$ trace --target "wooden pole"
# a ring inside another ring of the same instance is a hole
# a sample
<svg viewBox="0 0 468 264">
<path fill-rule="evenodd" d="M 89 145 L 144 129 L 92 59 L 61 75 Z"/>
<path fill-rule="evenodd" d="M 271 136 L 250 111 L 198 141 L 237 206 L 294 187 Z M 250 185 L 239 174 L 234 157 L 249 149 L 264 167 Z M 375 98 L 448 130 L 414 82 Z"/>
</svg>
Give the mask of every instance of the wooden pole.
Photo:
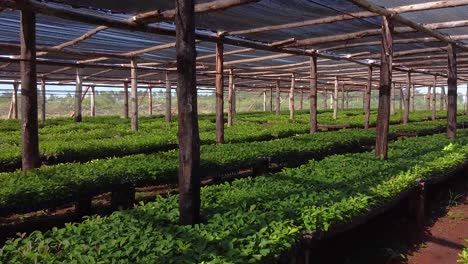
<svg viewBox="0 0 468 264">
<path fill-rule="evenodd" d="M 131 128 L 134 132 L 138 130 L 138 109 L 137 78 L 137 69 L 136 71 L 137 64 L 136 59 L 132 59 L 131 62 L 131 103 L 132 107 L 131 118 Z"/>
<path fill-rule="evenodd" d="M 468 113 L 468 83 L 467 85 L 465 97 L 465 112 Z"/>
<path fill-rule="evenodd" d="M 447 82 L 448 86 L 447 90 L 448 95 L 447 102 L 448 102 L 447 109 L 448 124 L 447 125 L 447 135 L 450 140 L 456 137 L 457 119 L 457 69 L 456 52 L 455 48 L 453 44 L 449 44 L 447 49 L 448 55 L 448 77 Z"/>
<path fill-rule="evenodd" d="M 318 131 L 317 120 L 317 57 L 314 55 L 310 57 L 310 134 L 316 133 Z"/>
<path fill-rule="evenodd" d="M 41 79 L 41 99 L 42 97 L 41 104 L 41 119 L 42 123 L 45 123 L 46 119 L 46 99 L 47 101 L 46 94 L 46 86 L 45 79 Z"/>
<path fill-rule="evenodd" d="M 412 89 L 410 89 L 411 93 L 411 99 L 410 97 L 411 102 L 411 106 L 410 111 L 413 112 L 415 111 L 415 86 L 413 83 L 410 88 Z"/>
<path fill-rule="evenodd" d="M 436 97 L 437 81 L 437 76 L 434 76 L 433 95 L 432 93 L 432 114 L 431 119 L 434 121 L 436 118 L 436 101 L 437 95 Z"/>
<path fill-rule="evenodd" d="M 280 81 L 278 78 L 276 81 L 276 115 L 280 115 Z"/>
<path fill-rule="evenodd" d="M 149 102 L 148 111 L 150 116 L 154 115 L 153 114 L 153 100 L 152 87 L 148 87 L 148 89 L 149 95 L 148 93 L 149 98 Z"/>
<path fill-rule="evenodd" d="M 375 150 L 376 156 L 383 160 L 387 159 L 388 145 L 389 116 L 390 104 L 390 94 L 392 78 L 392 67 L 393 45 L 393 24 L 390 18 L 386 17 L 383 17 L 382 32 L 382 44 L 381 61 L 380 76 L 379 101 L 376 134 L 376 146 Z"/>
<path fill-rule="evenodd" d="M 323 97 L 324 101 L 323 99 L 324 105 L 324 110 L 327 110 L 328 108 L 328 96 L 326 91 L 323 91 Z"/>
<path fill-rule="evenodd" d="M 300 93 L 300 104 L 299 108 L 300 106 L 300 111 L 304 110 L 303 109 L 303 101 L 304 97 L 303 99 L 304 94 L 304 90 L 301 86 Z"/>
<path fill-rule="evenodd" d="M 14 111 L 14 98 L 13 95 L 10 101 L 10 104 L 8 116 L 8 119 L 11 119 L 13 115 Z"/>
<path fill-rule="evenodd" d="M 395 114 L 395 86 L 396 86 L 395 82 L 393 82 L 391 88 L 391 101 L 390 110 L 390 114 L 393 115 Z"/>
<path fill-rule="evenodd" d="M 411 79 L 411 72 L 408 72 L 407 74 L 407 78 L 406 93 L 404 99 L 404 111 L 403 120 L 403 124 L 407 124 L 409 120 L 409 111 L 410 105 L 411 87 L 412 84 Z"/>
<path fill-rule="evenodd" d="M 93 86 L 91 86 L 91 116 L 94 117 L 96 116 L 96 112 L 95 95 L 95 87 Z"/>
<path fill-rule="evenodd" d="M 267 99 L 266 90 L 264 90 L 263 93 L 263 111 L 266 112 L 267 110 Z"/>
<path fill-rule="evenodd" d="M 372 74 L 372 66 L 369 66 L 368 69 L 368 81 L 365 92 L 364 103 L 365 120 L 364 125 L 365 129 L 369 129 L 370 121 L 370 110 L 371 102 Z"/>
<path fill-rule="evenodd" d="M 176 0 L 176 42 L 178 83 L 177 92 L 179 133 L 178 131 L 179 147 L 179 222 L 183 225 L 192 225 L 200 222 L 200 150 L 199 133 L 197 111 L 196 72 L 195 28 L 194 4 L 194 0 Z"/>
<path fill-rule="evenodd" d="M 291 84 L 289 96 L 289 106 L 290 116 L 290 120 L 294 120 L 295 108 L 294 103 L 294 99 L 295 81 L 295 75 L 296 74 L 292 73 L 291 78 Z"/>
<path fill-rule="evenodd" d="M 441 88 L 440 97 L 440 111 L 444 111 L 445 107 L 445 99 L 446 95 L 445 92 L 445 87 L 443 86 L 439 87 Z"/>
<path fill-rule="evenodd" d="M 219 41 L 216 45 L 216 143 L 221 144 L 219 143 L 224 143 L 224 115 L 223 111 L 224 107 L 224 90 L 223 83 L 224 85 L 223 70 L 223 43 Z"/>
<path fill-rule="evenodd" d="M 228 127 L 230 127 L 233 125 L 234 101 L 235 100 L 234 95 L 234 70 L 231 68 L 229 71 L 228 96 Z"/>
<path fill-rule="evenodd" d="M 82 102 L 81 98 L 82 94 L 82 85 L 83 81 L 82 76 L 82 68 L 77 67 L 79 68 L 76 68 L 76 85 L 75 92 L 74 119 L 75 122 L 81 122 L 82 120 Z"/>
<path fill-rule="evenodd" d="M 168 122 L 172 122 L 171 108 L 172 102 L 171 83 L 168 72 L 166 72 L 165 75 L 166 88 L 165 93 L 165 121 Z"/>
<path fill-rule="evenodd" d="M 335 76 L 335 84 L 333 98 L 333 119 L 335 120 L 337 119 L 338 103 L 338 95 L 339 83 L 338 78 L 339 77 Z"/>
<path fill-rule="evenodd" d="M 124 104 L 123 115 L 125 119 L 127 119 L 129 118 L 129 114 L 128 97 L 128 82 L 124 82 Z"/>
<path fill-rule="evenodd" d="M 426 111 L 430 111 L 431 109 L 431 87 L 429 84 L 426 96 Z"/>
<path fill-rule="evenodd" d="M 345 85 L 346 84 L 342 83 L 341 88 L 341 110 L 344 110 L 345 108 L 345 90 L 344 92 Z"/>
<path fill-rule="evenodd" d="M 20 31 L 21 54 L 20 56 L 21 60 L 20 64 L 21 76 L 21 85 L 22 105 L 21 109 L 22 115 L 22 124 L 21 128 L 22 134 L 22 170 L 26 171 L 40 166 L 38 127 L 37 89 L 36 64 L 36 52 L 35 48 L 36 42 L 36 18 L 35 13 L 29 11 L 21 10 L 20 15 L 21 30 Z"/>
<path fill-rule="evenodd" d="M 404 94 L 403 92 L 402 85 L 400 85 L 399 90 L 399 110 L 402 111 L 403 109 Z"/>
<path fill-rule="evenodd" d="M 19 113 L 18 106 L 18 92 L 19 84 L 16 80 L 13 84 L 13 103 L 14 115 L 14 119 L 18 119 L 18 111 Z"/>
<path fill-rule="evenodd" d="M 273 89 L 274 88 L 270 87 L 270 112 L 273 112 Z"/>
<path fill-rule="evenodd" d="M 345 102 L 345 109 L 349 109 L 349 90 L 345 92 L 345 96 L 346 94 L 345 99 L 346 97 Z"/>
</svg>

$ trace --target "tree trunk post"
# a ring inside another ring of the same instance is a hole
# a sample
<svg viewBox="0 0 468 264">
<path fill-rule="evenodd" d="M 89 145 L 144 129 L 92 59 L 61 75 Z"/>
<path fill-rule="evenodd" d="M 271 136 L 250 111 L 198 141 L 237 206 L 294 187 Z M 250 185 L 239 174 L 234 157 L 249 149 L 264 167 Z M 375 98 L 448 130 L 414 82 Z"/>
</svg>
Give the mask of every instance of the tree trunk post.
<svg viewBox="0 0 468 264">
<path fill-rule="evenodd" d="M 95 97 L 95 86 L 91 86 L 91 116 L 94 117 L 96 116 L 96 112 Z"/>
<path fill-rule="evenodd" d="M 14 80 L 13 87 L 13 103 L 14 115 L 14 119 L 18 119 L 19 118 L 18 112 L 19 114 L 18 100 L 18 96 L 19 82 L 15 81 Z"/>
<path fill-rule="evenodd" d="M 224 90 L 223 86 L 224 82 L 223 73 L 223 42 L 217 42 L 216 45 L 216 143 L 221 144 L 219 143 L 224 143 L 224 115 L 223 111 L 224 107 Z"/>
<path fill-rule="evenodd" d="M 445 87 L 443 86 L 441 86 L 440 99 L 440 111 L 444 111 L 445 107 L 445 98 L 446 96 L 445 91 Z"/>
<path fill-rule="evenodd" d="M 335 76 L 335 82 L 333 98 L 333 119 L 335 120 L 337 119 L 338 105 L 338 97 L 339 83 L 338 78 L 339 77 Z"/>
<path fill-rule="evenodd" d="M 128 82 L 124 82 L 124 104 L 123 115 L 125 119 L 127 119 L 129 118 L 129 114 L 128 97 Z"/>
<path fill-rule="evenodd" d="M 403 106 L 404 96 L 402 85 L 400 85 L 399 90 L 399 110 L 401 111 L 403 110 Z"/>
<path fill-rule="evenodd" d="M 407 72 L 407 80 L 406 93 L 404 99 L 404 109 L 403 124 L 407 124 L 409 121 L 409 110 L 410 106 L 411 88 L 412 83 L 411 80 L 411 72 Z"/>
<path fill-rule="evenodd" d="M 171 113 L 172 103 L 171 82 L 169 76 L 169 72 L 166 71 L 165 76 L 165 121 L 168 122 L 172 122 L 172 115 Z"/>
<path fill-rule="evenodd" d="M 228 92 L 228 127 L 230 127 L 233 125 L 234 103 L 235 98 L 234 97 L 234 71 L 233 69 L 229 69 L 229 73 Z"/>
<path fill-rule="evenodd" d="M 415 111 L 415 84 L 412 84 L 411 87 L 411 99 L 410 97 L 411 102 L 411 106 L 410 111 L 413 112 Z"/>
<path fill-rule="evenodd" d="M 345 102 L 345 109 L 349 109 L 349 91 L 348 89 L 345 93 L 345 99 L 346 97 Z"/>
<path fill-rule="evenodd" d="M 310 57 L 310 134 L 316 133 L 318 131 L 317 110 L 317 58 L 315 54 Z"/>
<path fill-rule="evenodd" d="M 437 81 L 437 76 L 434 76 L 433 94 L 432 95 L 432 113 L 431 117 L 432 121 L 435 121 L 436 119 L 436 103 L 437 95 L 436 97 Z"/>
<path fill-rule="evenodd" d="M 42 123 L 45 123 L 46 121 L 46 86 L 45 79 L 41 79 L 41 119 Z"/>
<path fill-rule="evenodd" d="M 152 87 L 148 87 L 148 94 L 149 100 L 148 111 L 150 116 L 154 115 L 153 114 L 153 100 Z"/>
<path fill-rule="evenodd" d="M 457 119 L 457 67 L 456 52 L 455 48 L 453 44 L 449 44 L 447 49 L 448 55 L 448 77 L 447 82 L 448 86 L 447 91 L 448 95 L 447 102 L 448 102 L 447 109 L 448 124 L 447 125 L 447 135 L 450 140 L 456 137 Z"/>
<path fill-rule="evenodd" d="M 296 74 L 292 73 L 291 78 L 291 84 L 289 96 L 289 106 L 290 116 L 290 120 L 294 120 L 295 109 L 294 102 L 295 79 L 295 75 Z"/>
<path fill-rule="evenodd" d="M 263 93 L 263 111 L 266 112 L 267 110 L 267 99 L 266 90 L 264 90 Z"/>
<path fill-rule="evenodd" d="M 82 99 L 81 101 L 82 93 L 82 82 L 83 84 L 82 77 L 82 68 L 77 67 L 79 68 L 76 68 L 76 86 L 75 91 L 74 120 L 76 122 L 81 122 L 82 120 Z"/>
<path fill-rule="evenodd" d="M 132 107 L 131 116 L 131 128 L 134 132 L 138 130 L 138 100 L 137 79 L 137 68 L 136 70 L 137 64 L 136 59 L 132 59 L 131 62 L 131 103 Z"/>
<path fill-rule="evenodd" d="M 395 86 L 396 86 L 395 82 L 393 82 L 391 88 L 391 101 L 390 110 L 390 114 L 393 115 L 395 114 Z"/>
<path fill-rule="evenodd" d="M 344 110 L 345 108 L 345 85 L 346 84 L 342 83 L 341 88 L 341 110 Z"/>
<path fill-rule="evenodd" d="M 328 108 L 328 96 L 326 90 L 324 90 L 322 94 L 323 96 L 324 110 L 327 110 Z"/>
<path fill-rule="evenodd" d="M 426 111 L 429 111 L 427 112 L 431 111 L 431 87 L 429 84 L 426 96 Z"/>
<path fill-rule="evenodd" d="M 177 63 L 177 78 L 178 76 L 177 88 L 178 117 L 179 129 L 178 135 L 179 141 L 179 221 L 181 225 L 193 225 L 200 222 L 200 144 L 197 111 L 196 69 L 195 26 L 194 0 L 176 0 L 176 41 Z"/>
<path fill-rule="evenodd" d="M 304 90 L 301 86 L 300 93 L 300 104 L 299 108 L 301 108 L 298 110 L 302 111 L 303 109 L 303 104 Z"/>
<path fill-rule="evenodd" d="M 388 145 L 388 141 L 390 101 L 390 97 L 392 78 L 392 68 L 393 46 L 393 24 L 390 18 L 386 17 L 383 17 L 382 34 L 382 44 L 381 61 L 380 76 L 379 101 L 376 134 L 376 146 L 375 150 L 376 156 L 383 160 L 387 159 Z"/>
<path fill-rule="evenodd" d="M 277 79 L 276 82 L 276 115 L 280 115 L 280 79 Z"/>
<path fill-rule="evenodd" d="M 371 99 L 372 79 L 372 66 L 369 66 L 368 69 L 368 81 L 365 92 L 364 103 L 365 118 L 364 127 L 365 129 L 369 129 L 370 123 L 370 113 Z"/>
<path fill-rule="evenodd" d="M 22 99 L 21 110 L 22 124 L 21 128 L 22 134 L 22 170 L 26 171 L 40 166 L 39 148 L 38 127 L 37 87 L 36 66 L 36 17 L 35 13 L 21 9 L 20 21 L 21 25 L 20 35 L 21 51 L 20 59 L 21 81 L 21 93 Z"/>
<path fill-rule="evenodd" d="M 270 87 L 270 112 L 273 112 L 273 89 L 274 88 Z"/>
</svg>

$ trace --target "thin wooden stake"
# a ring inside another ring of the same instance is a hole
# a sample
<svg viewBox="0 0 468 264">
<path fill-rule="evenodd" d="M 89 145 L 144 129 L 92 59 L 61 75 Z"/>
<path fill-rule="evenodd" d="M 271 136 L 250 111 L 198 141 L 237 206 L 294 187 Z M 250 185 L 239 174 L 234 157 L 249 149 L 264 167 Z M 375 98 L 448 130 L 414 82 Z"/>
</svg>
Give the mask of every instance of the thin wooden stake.
<svg viewBox="0 0 468 264">
<path fill-rule="evenodd" d="M 437 81 L 437 76 L 434 76 L 433 94 L 432 95 L 432 114 L 431 118 L 433 122 L 434 121 L 436 120 L 436 102 L 437 95 L 436 97 Z"/>
<path fill-rule="evenodd" d="M 273 89 L 274 88 L 270 87 L 270 112 L 273 112 Z"/>
<path fill-rule="evenodd" d="M 310 134 L 316 133 L 318 131 L 317 110 L 317 57 L 314 55 L 310 57 L 310 111 Z M 326 94 L 325 96 L 325 106 L 326 104 Z"/>
<path fill-rule="evenodd" d="M 96 116 L 96 104 L 95 99 L 96 101 L 95 92 L 95 86 L 91 86 L 91 96 L 90 94 L 91 100 L 91 116 L 94 117 Z"/>
<path fill-rule="evenodd" d="M 368 69 L 368 81 L 365 92 L 364 102 L 365 120 L 364 125 L 365 129 L 369 129 L 370 123 L 370 110 L 371 102 L 372 74 L 372 66 L 369 66 Z"/>
<path fill-rule="evenodd" d="M 167 71 L 165 74 L 166 89 L 165 92 L 165 121 L 168 122 L 172 122 L 171 106 L 172 104 L 171 82 L 169 77 L 169 73 Z"/>
<path fill-rule="evenodd" d="M 376 134 L 376 144 L 375 153 L 378 158 L 387 160 L 388 142 L 389 120 L 390 118 L 389 112 L 390 108 L 390 94 L 392 78 L 392 68 L 393 46 L 393 24 L 390 18 L 383 17 L 382 34 L 382 44 L 381 61 L 380 76 L 379 101 Z"/>
<path fill-rule="evenodd" d="M 267 110 L 267 99 L 266 90 L 264 90 L 263 93 L 263 111 L 266 112 Z"/>
<path fill-rule="evenodd" d="M 407 124 L 409 121 L 409 111 L 410 105 L 411 87 L 412 83 L 411 78 L 411 72 L 408 72 L 407 75 L 407 81 L 406 92 L 404 100 L 404 109 L 403 124 Z"/>
<path fill-rule="evenodd" d="M 290 120 L 294 120 L 295 108 L 294 103 L 294 99 L 295 81 L 295 75 L 296 74 L 292 73 L 291 78 L 291 84 L 289 96 L 289 106 L 290 116 Z"/>
<path fill-rule="evenodd" d="M 300 109 L 298 110 L 302 111 L 303 109 L 303 101 L 304 97 L 303 99 L 304 92 L 303 92 L 304 90 L 301 86 L 300 93 L 300 107 L 299 107 Z"/>
<path fill-rule="evenodd" d="M 148 92 L 149 100 L 148 111 L 150 116 L 154 115 L 153 114 L 153 100 L 152 87 L 148 87 Z"/>
<path fill-rule="evenodd" d="M 128 82 L 124 82 L 124 104 L 123 115 L 125 119 L 128 119 L 129 117 L 129 113 L 128 96 Z"/>
<path fill-rule="evenodd" d="M 230 127 L 233 125 L 234 101 L 235 100 L 234 95 L 234 71 L 231 67 L 231 69 L 229 69 L 229 74 L 228 93 L 228 127 Z"/>
<path fill-rule="evenodd" d="M 137 71 L 136 66 L 137 68 L 137 63 L 135 59 L 132 59 L 131 62 L 131 102 L 132 106 L 131 121 L 131 128 L 134 132 L 138 130 L 138 104 L 137 83 Z"/>
<path fill-rule="evenodd" d="M 430 111 L 431 109 L 431 87 L 429 84 L 426 96 L 426 111 Z"/>
<path fill-rule="evenodd" d="M 335 84 L 333 98 L 333 119 L 335 120 L 337 119 L 338 103 L 338 95 L 339 83 L 338 78 L 339 77 L 335 76 Z"/>
<path fill-rule="evenodd" d="M 447 81 L 448 87 L 448 95 L 447 102 L 448 100 L 447 111 L 447 122 L 448 120 L 447 129 L 447 136 L 450 140 L 456 137 L 457 120 L 457 67 L 456 52 L 455 48 L 453 44 L 449 44 L 447 49 L 448 55 L 448 77 Z"/>
<path fill-rule="evenodd" d="M 440 111 L 444 111 L 445 107 L 445 99 L 446 95 L 445 92 L 445 87 L 443 86 L 439 87 L 441 88 L 440 97 Z"/>
<path fill-rule="evenodd" d="M 280 79 L 277 79 L 276 82 L 276 115 L 280 115 Z"/>
<path fill-rule="evenodd" d="M 42 123 L 45 123 L 46 119 L 46 86 L 45 79 L 41 79 L 41 119 Z"/>
<path fill-rule="evenodd" d="M 74 121 L 77 122 L 81 122 L 82 120 L 82 102 L 81 98 L 82 94 L 82 82 L 83 84 L 82 75 L 82 68 L 76 68 L 76 79 L 75 98 Z"/>
<path fill-rule="evenodd" d="M 224 91 L 223 62 L 223 53 L 224 47 L 222 42 L 217 42 L 216 45 L 216 143 L 221 144 L 219 143 L 224 143 L 224 111 L 223 113 L 224 105 L 224 94 L 223 96 Z"/>
<path fill-rule="evenodd" d="M 411 99 L 410 97 L 411 103 L 411 112 L 414 112 L 415 110 L 415 86 L 413 83 L 410 88 L 412 89 L 410 89 L 411 93 Z"/>
<path fill-rule="evenodd" d="M 390 114 L 393 115 L 395 114 L 395 86 L 396 86 L 395 82 L 393 82 L 391 88 L 391 101 L 390 110 Z"/>
<path fill-rule="evenodd" d="M 40 166 L 39 148 L 38 125 L 37 89 L 36 64 L 36 51 L 35 47 L 36 43 L 36 17 L 35 13 L 29 11 L 21 10 L 20 20 L 21 24 L 20 36 L 21 50 L 20 61 L 21 79 L 21 88 L 22 102 L 21 106 L 22 118 L 22 124 L 21 128 L 22 134 L 22 170 L 26 171 Z"/>
</svg>

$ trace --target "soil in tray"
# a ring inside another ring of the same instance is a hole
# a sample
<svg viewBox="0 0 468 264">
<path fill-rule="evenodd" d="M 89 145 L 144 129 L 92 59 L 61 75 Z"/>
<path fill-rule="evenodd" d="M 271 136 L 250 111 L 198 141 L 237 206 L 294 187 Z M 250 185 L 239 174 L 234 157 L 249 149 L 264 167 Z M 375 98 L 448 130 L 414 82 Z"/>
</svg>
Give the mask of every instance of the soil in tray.
<svg viewBox="0 0 468 264">
<path fill-rule="evenodd" d="M 443 183 L 430 187 L 428 198 L 426 222 L 423 227 L 416 227 L 408 212 L 408 200 L 403 201 L 394 208 L 363 225 L 322 243 L 310 255 L 311 263 L 330 264 L 338 263 L 345 264 L 372 264 L 376 263 L 389 264 L 455 264 L 464 245 L 464 239 L 468 239 L 468 179 L 464 173 Z"/>
</svg>

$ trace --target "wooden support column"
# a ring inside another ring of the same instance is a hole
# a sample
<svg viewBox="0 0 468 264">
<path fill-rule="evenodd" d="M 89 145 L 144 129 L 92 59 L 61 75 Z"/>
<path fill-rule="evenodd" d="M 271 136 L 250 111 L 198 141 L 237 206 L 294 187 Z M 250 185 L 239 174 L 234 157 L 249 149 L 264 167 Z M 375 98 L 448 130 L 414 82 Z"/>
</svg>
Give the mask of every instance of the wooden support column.
<svg viewBox="0 0 468 264">
<path fill-rule="evenodd" d="M 264 90 L 263 93 L 263 111 L 266 112 L 267 110 L 267 99 L 266 90 Z"/>
<path fill-rule="evenodd" d="M 22 170 L 26 171 L 40 166 L 39 148 L 38 127 L 37 87 L 36 66 L 36 14 L 30 11 L 20 10 L 20 20 L 21 26 L 20 33 L 21 55 L 20 69 L 21 73 L 21 91 L 22 101 L 21 108 L 22 118 L 21 122 L 22 140 Z"/>
<path fill-rule="evenodd" d="M 128 97 L 128 82 L 124 82 L 124 104 L 123 115 L 125 119 L 127 119 L 129 118 L 129 114 Z"/>
<path fill-rule="evenodd" d="M 304 92 L 302 91 L 304 91 L 303 87 L 301 87 L 300 92 L 300 103 L 299 110 L 301 110 L 302 112 L 303 108 L 303 100 L 304 98 L 303 99 Z"/>
<path fill-rule="evenodd" d="M 335 76 L 335 84 L 333 98 L 333 119 L 335 120 L 337 119 L 338 105 L 338 95 L 339 83 L 338 78 L 339 77 Z"/>
<path fill-rule="evenodd" d="M 370 113 L 371 99 L 372 79 L 372 66 L 369 66 L 368 69 L 368 81 L 365 92 L 364 103 L 365 120 L 364 125 L 365 129 L 369 129 L 370 121 Z"/>
<path fill-rule="evenodd" d="M 277 79 L 276 82 L 276 115 L 280 115 L 280 79 Z"/>
<path fill-rule="evenodd" d="M 324 110 L 327 110 L 328 108 L 328 96 L 326 90 L 324 90 L 322 94 L 323 96 Z"/>
<path fill-rule="evenodd" d="M 96 116 L 96 112 L 95 97 L 95 86 L 91 86 L 91 116 L 94 117 Z"/>
<path fill-rule="evenodd" d="M 46 86 L 45 79 L 41 79 L 41 119 L 42 123 L 45 123 L 46 119 Z"/>
<path fill-rule="evenodd" d="M 441 89 L 440 96 L 440 111 L 444 111 L 445 107 L 445 99 L 446 95 L 445 92 L 445 88 L 446 87 L 442 86 L 439 88 Z"/>
<path fill-rule="evenodd" d="M 468 83 L 467 85 L 465 97 L 465 112 L 468 113 Z"/>
<path fill-rule="evenodd" d="M 137 69 L 136 71 L 137 64 L 136 59 L 132 59 L 131 62 L 131 103 L 132 107 L 131 116 L 131 128 L 134 132 L 138 130 L 138 96 L 137 91 L 138 93 L 137 86 Z"/>
<path fill-rule="evenodd" d="M 216 143 L 224 143 L 224 115 L 223 111 L 224 107 L 224 94 L 223 96 L 224 91 L 223 84 L 224 84 L 223 77 L 223 42 L 217 42 L 216 45 Z"/>
<path fill-rule="evenodd" d="M 296 74 L 292 73 L 291 78 L 291 84 L 289 96 L 289 103 L 290 119 L 293 120 L 294 120 L 295 109 L 294 102 L 295 79 L 295 75 Z"/>
<path fill-rule="evenodd" d="M 345 109 L 349 109 L 349 90 L 345 92 L 345 99 L 346 97 L 345 102 Z"/>
<path fill-rule="evenodd" d="M 429 84 L 426 96 L 426 111 L 430 111 L 431 109 L 431 87 Z"/>
<path fill-rule="evenodd" d="M 433 121 L 436 120 L 436 101 L 437 95 L 436 97 L 437 81 L 437 76 L 434 76 L 433 95 L 432 93 L 432 113 L 431 118 Z"/>
<path fill-rule="evenodd" d="M 310 134 L 316 133 L 318 131 L 317 120 L 317 58 L 314 54 L 310 58 Z M 325 95 L 325 99 L 326 101 L 326 97 Z"/>
<path fill-rule="evenodd" d="M 376 146 L 375 150 L 376 156 L 382 159 L 387 159 L 388 145 L 389 117 L 390 118 L 389 112 L 390 108 L 390 97 L 392 77 L 392 68 L 393 46 L 393 24 L 390 18 L 386 17 L 383 17 L 382 32 L 382 44 L 381 61 L 380 76 L 379 99 L 376 133 Z"/>
<path fill-rule="evenodd" d="M 178 134 L 179 144 L 179 222 L 183 225 L 192 225 L 198 223 L 200 219 L 200 146 L 197 110 L 196 70 L 195 29 L 194 0 L 176 0 L 176 42 L 178 82 L 177 81 L 178 115 L 179 130 Z"/>
<path fill-rule="evenodd" d="M 344 82 L 341 86 L 341 110 L 344 110 L 345 108 L 345 94 L 344 87 L 345 89 L 345 85 Z"/>
<path fill-rule="evenodd" d="M 410 99 L 411 101 L 411 105 L 410 112 L 414 112 L 415 110 L 415 86 L 413 83 L 410 88 L 412 89 L 410 89 L 411 95 Z"/>
<path fill-rule="evenodd" d="M 274 88 L 270 87 L 270 112 L 273 112 L 273 89 Z"/>
<path fill-rule="evenodd" d="M 402 85 L 400 85 L 399 90 L 399 110 L 402 111 L 403 109 L 404 94 L 403 92 Z"/>
<path fill-rule="evenodd" d="M 13 103 L 14 119 L 18 119 L 18 111 L 19 113 L 18 107 L 18 94 L 19 84 L 16 80 L 13 84 Z"/>
<path fill-rule="evenodd" d="M 391 88 L 391 101 L 390 110 L 390 114 L 393 115 L 395 114 L 395 86 L 396 86 L 395 82 L 393 82 Z"/>
<path fill-rule="evenodd" d="M 82 68 L 76 68 L 76 84 L 75 93 L 74 112 L 74 121 L 77 122 L 81 122 L 82 120 L 82 99 L 81 101 L 82 93 Z"/>
<path fill-rule="evenodd" d="M 172 122 L 172 118 L 171 109 L 172 102 L 171 83 L 168 72 L 166 72 L 165 75 L 165 117 L 165 121 L 168 122 Z"/>
<path fill-rule="evenodd" d="M 411 87 L 412 84 L 411 79 L 411 72 L 407 72 L 407 78 L 406 93 L 404 97 L 404 111 L 403 120 L 403 124 L 407 124 L 409 120 L 409 111 L 410 105 Z"/>
<path fill-rule="evenodd" d="M 233 69 L 229 69 L 229 73 L 228 94 L 228 127 L 231 127 L 233 124 L 233 119 L 235 103 L 234 100 L 235 100 L 234 93 L 234 73 Z"/>
<path fill-rule="evenodd" d="M 153 100 L 152 87 L 148 87 L 148 92 L 149 100 L 148 111 L 150 116 L 154 115 L 153 114 Z"/>
<path fill-rule="evenodd" d="M 447 91 L 448 95 L 447 102 L 448 103 L 447 108 L 447 115 L 448 119 L 447 130 L 447 136 L 450 140 L 456 137 L 457 120 L 457 67 L 456 52 L 455 48 L 453 44 L 449 44 L 447 49 L 448 57 L 448 75 L 447 82 L 448 86 Z"/>
</svg>

